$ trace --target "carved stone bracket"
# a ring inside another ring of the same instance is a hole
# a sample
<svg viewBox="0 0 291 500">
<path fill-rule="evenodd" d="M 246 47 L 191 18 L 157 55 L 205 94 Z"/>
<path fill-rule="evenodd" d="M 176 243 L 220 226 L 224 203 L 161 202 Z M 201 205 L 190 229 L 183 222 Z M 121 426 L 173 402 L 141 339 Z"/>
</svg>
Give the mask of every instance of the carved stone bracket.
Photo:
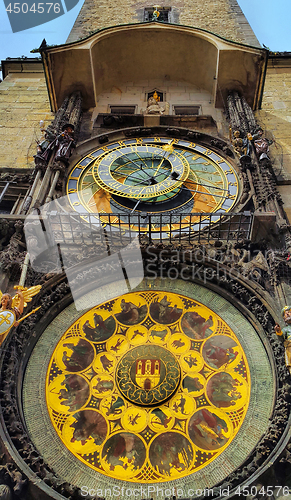
<svg viewBox="0 0 291 500">
<path fill-rule="evenodd" d="M 252 110 L 246 101 L 244 97 L 242 97 L 236 92 L 230 92 L 227 99 L 228 113 L 230 122 L 233 130 L 239 130 L 246 137 L 247 133 L 253 132 L 257 128 L 257 124 L 253 114 Z"/>
<path fill-rule="evenodd" d="M 31 182 L 32 177 L 31 172 L 25 173 L 15 173 L 15 169 L 13 172 L 2 172 L 0 175 L 0 181 L 9 182 L 13 183 L 14 182 L 21 183 L 23 184 Z"/>
<path fill-rule="evenodd" d="M 61 106 L 57 112 L 54 119 L 48 127 L 47 131 L 54 136 L 55 136 L 61 133 L 63 126 L 67 123 L 71 123 L 74 127 L 75 136 L 76 140 L 80 128 L 81 122 L 80 123 L 82 112 L 82 97 L 79 91 L 78 91 L 65 98 Z"/>
<path fill-rule="evenodd" d="M 52 199 L 58 181 L 59 175 L 64 173 L 69 164 L 69 159 L 73 150 L 76 146 L 76 141 L 81 125 L 82 103 L 82 98 L 79 91 L 74 93 L 70 97 L 66 97 L 56 114 L 54 119 L 45 132 L 45 139 L 38 143 L 37 152 L 34 158 L 35 163 L 34 178 L 34 182 L 29 192 L 21 213 L 27 213 L 29 209 L 40 179 L 43 175 L 42 183 L 38 191 L 38 195 L 35 201 L 35 207 L 39 207 L 45 200 L 47 196 Z M 50 186 L 51 171 L 59 172 L 54 177 Z"/>
</svg>

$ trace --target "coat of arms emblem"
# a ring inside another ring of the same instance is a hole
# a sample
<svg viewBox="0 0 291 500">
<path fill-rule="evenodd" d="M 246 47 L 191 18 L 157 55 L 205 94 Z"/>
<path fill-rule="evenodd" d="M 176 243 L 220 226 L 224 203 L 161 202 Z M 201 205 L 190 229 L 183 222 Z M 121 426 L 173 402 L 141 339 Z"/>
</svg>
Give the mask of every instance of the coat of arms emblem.
<svg viewBox="0 0 291 500">
<path fill-rule="evenodd" d="M 157 359 L 139 359 L 136 363 L 136 374 L 135 379 L 138 386 L 145 390 L 150 390 L 159 385 L 160 381 L 161 365 L 161 361 Z"/>
<path fill-rule="evenodd" d="M 16 317 L 14 312 L 10 310 L 5 310 L 0 312 L 0 334 L 4 334 L 5 333 L 12 327 L 16 320 Z"/>
</svg>

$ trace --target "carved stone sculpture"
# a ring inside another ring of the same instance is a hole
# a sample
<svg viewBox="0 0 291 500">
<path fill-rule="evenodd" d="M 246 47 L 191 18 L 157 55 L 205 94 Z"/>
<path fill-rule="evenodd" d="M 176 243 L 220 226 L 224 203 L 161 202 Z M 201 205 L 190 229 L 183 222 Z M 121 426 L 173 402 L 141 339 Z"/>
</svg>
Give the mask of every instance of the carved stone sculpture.
<svg viewBox="0 0 291 500">
<path fill-rule="evenodd" d="M 258 128 L 255 133 L 251 136 L 250 137 L 253 142 L 256 154 L 257 157 L 259 161 L 266 160 L 270 160 L 269 155 L 269 147 L 273 142 L 274 141 L 270 141 L 264 137 L 263 136 L 263 130 L 260 128 Z"/>
<path fill-rule="evenodd" d="M 0 486 L 0 500 L 11 500 L 11 491 L 9 487 L 9 486 L 2 484 Z"/>
<path fill-rule="evenodd" d="M 160 12 L 159 12 L 157 7 L 155 7 L 155 11 L 154 9 L 152 16 L 152 21 L 158 21 L 159 15 L 160 17 Z"/>
<path fill-rule="evenodd" d="M 239 130 L 235 130 L 232 137 L 232 130 L 230 126 L 230 139 L 233 145 L 234 150 L 235 152 L 240 158 L 244 156 L 249 156 L 249 142 L 248 137 L 246 138 L 242 138 Z"/>
<path fill-rule="evenodd" d="M 57 150 L 55 156 L 54 160 L 58 162 L 59 161 L 64 162 L 62 163 L 68 164 L 68 161 L 72 153 L 72 149 L 76 146 L 74 139 L 74 126 L 70 124 L 65 124 L 62 129 L 62 133 L 57 136 L 56 141 Z"/>
<path fill-rule="evenodd" d="M 43 144 L 39 144 L 38 149 L 37 155 L 35 157 L 35 163 L 37 166 L 42 165 L 47 165 L 53 155 L 56 162 L 63 162 L 66 166 L 68 163 L 68 161 L 72 153 L 72 149 L 76 146 L 74 139 L 74 125 L 67 123 L 62 127 L 62 131 L 60 135 L 54 136 L 50 135 L 49 137 Z"/>
<path fill-rule="evenodd" d="M 147 107 L 145 111 L 145 114 L 162 114 L 165 112 L 165 108 L 164 106 L 159 104 L 157 100 L 153 97 L 153 96 L 149 98 L 148 101 Z"/>
</svg>

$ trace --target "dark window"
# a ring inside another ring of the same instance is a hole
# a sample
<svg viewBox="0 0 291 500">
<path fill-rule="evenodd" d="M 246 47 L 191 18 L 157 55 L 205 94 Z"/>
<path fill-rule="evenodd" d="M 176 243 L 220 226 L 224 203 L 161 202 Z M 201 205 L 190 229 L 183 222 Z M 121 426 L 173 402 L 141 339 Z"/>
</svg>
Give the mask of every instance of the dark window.
<svg viewBox="0 0 291 500">
<path fill-rule="evenodd" d="M 199 115 L 200 113 L 201 107 L 197 105 L 198 106 L 180 105 L 174 105 L 173 107 L 175 116 L 176 115 Z"/>
<path fill-rule="evenodd" d="M 135 114 L 136 106 L 134 105 L 125 105 L 121 106 L 110 106 L 110 109 L 111 113 L 116 114 Z"/>
<path fill-rule="evenodd" d="M 23 201 L 28 189 L 28 185 L 21 185 L 14 181 L 12 182 L 0 182 L 0 214 L 16 214 L 20 211 Z"/>
<path fill-rule="evenodd" d="M 171 7 L 160 7 L 158 10 L 160 14 L 157 21 L 169 23 L 172 22 L 171 17 Z M 153 16 L 154 8 L 152 7 L 150 8 L 145 8 L 144 11 L 144 21 L 151 21 Z"/>
<path fill-rule="evenodd" d="M 13 208 L 14 204 L 15 203 L 11 200 L 3 200 L 0 204 L 0 214 L 10 214 Z"/>
</svg>

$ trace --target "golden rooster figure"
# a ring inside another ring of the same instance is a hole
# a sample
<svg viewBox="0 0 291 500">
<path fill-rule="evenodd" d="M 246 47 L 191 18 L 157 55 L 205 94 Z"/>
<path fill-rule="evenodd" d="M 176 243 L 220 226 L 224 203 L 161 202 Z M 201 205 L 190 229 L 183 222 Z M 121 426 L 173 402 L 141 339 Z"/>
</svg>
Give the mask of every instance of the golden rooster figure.
<svg viewBox="0 0 291 500">
<path fill-rule="evenodd" d="M 10 330 L 14 326 L 18 326 L 19 322 L 31 314 L 37 311 L 39 307 L 35 309 L 20 319 L 24 309 L 27 305 L 27 303 L 31 301 L 33 296 L 37 294 L 41 290 L 41 285 L 39 285 L 28 288 L 19 285 L 14 287 L 18 292 L 12 297 L 9 293 L 4 293 L 4 295 L 0 289 L 0 301 L 1 305 L 0 310 L 0 346 Z"/>
</svg>

